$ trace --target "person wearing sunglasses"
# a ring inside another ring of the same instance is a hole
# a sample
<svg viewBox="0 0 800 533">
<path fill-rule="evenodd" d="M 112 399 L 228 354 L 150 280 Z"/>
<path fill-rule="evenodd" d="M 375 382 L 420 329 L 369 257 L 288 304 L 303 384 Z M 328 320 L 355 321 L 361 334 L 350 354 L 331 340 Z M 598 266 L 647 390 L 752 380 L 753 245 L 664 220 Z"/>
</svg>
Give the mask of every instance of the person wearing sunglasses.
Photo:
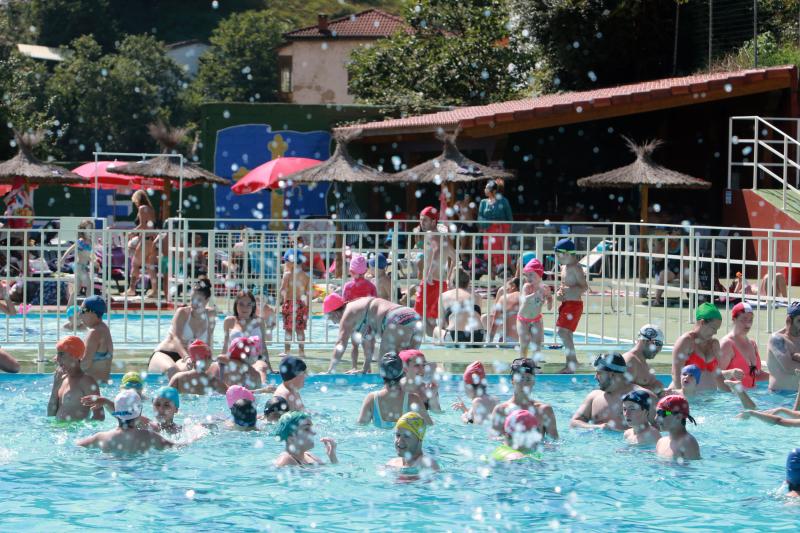
<svg viewBox="0 0 800 533">
<path fill-rule="evenodd" d="M 669 434 L 661 437 L 656 444 L 656 454 L 662 458 L 681 461 L 690 460 L 697 460 L 701 459 L 699 446 L 696 439 L 686 430 L 686 421 L 688 420 L 696 425 L 695 419 L 691 418 L 688 401 L 682 396 L 671 395 L 661 398 L 656 407 L 657 422 L 660 428 Z"/>
<path fill-rule="evenodd" d="M 532 358 L 518 358 L 511 363 L 511 375 L 513 390 L 513 397 L 497 405 L 493 410 L 491 416 L 492 429 L 499 435 L 505 435 L 504 425 L 508 415 L 516 410 L 523 409 L 529 411 L 536 416 L 539 421 L 539 431 L 545 436 L 555 439 L 559 438 L 556 421 L 553 409 L 549 404 L 535 400 L 533 396 L 533 390 L 535 383 L 535 374 L 540 368 Z"/>
<path fill-rule="evenodd" d="M 646 324 L 639 331 L 634 347 L 622 355 L 625 361 L 633 383 L 651 391 L 658 395 L 664 390 L 664 384 L 656 376 L 648 361 L 654 359 L 662 349 L 664 342 L 664 332 L 655 324 Z"/>
<path fill-rule="evenodd" d="M 593 363 L 598 389 L 591 391 L 571 419 L 570 426 L 574 428 L 589 429 L 607 429 L 617 431 L 623 431 L 628 429 L 623 413 L 623 397 L 634 390 L 640 390 L 652 397 L 652 401 L 658 400 L 656 396 L 649 391 L 633 384 L 628 378 L 627 368 L 623 356 L 618 353 L 597 355 Z M 654 413 L 650 413 L 649 419 L 654 420 Z"/>
</svg>

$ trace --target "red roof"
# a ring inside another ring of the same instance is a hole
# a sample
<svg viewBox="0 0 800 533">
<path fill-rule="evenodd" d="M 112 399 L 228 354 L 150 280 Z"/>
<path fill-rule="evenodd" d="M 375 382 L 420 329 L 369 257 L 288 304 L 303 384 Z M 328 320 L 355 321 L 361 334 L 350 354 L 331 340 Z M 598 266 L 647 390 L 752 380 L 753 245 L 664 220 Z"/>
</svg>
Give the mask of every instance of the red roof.
<svg viewBox="0 0 800 533">
<path fill-rule="evenodd" d="M 588 91 L 551 94 L 537 97 L 478 106 L 462 107 L 447 111 L 349 126 L 340 129 L 361 128 L 364 137 L 432 132 L 440 128 L 452 130 L 459 126 L 465 130 L 473 128 L 504 128 L 498 133 L 548 127 L 556 123 L 576 123 L 602 117 L 615 116 L 692 104 L 701 99 L 708 101 L 779 89 L 792 88 L 798 76 L 794 65 L 768 68 L 677 77 Z"/>
<path fill-rule="evenodd" d="M 365 11 L 328 21 L 328 32 L 320 32 L 318 24 L 289 32 L 283 35 L 287 40 L 304 39 L 355 38 L 379 38 L 388 37 L 407 26 L 405 21 L 401 18 L 377 9 L 370 9 Z"/>
</svg>

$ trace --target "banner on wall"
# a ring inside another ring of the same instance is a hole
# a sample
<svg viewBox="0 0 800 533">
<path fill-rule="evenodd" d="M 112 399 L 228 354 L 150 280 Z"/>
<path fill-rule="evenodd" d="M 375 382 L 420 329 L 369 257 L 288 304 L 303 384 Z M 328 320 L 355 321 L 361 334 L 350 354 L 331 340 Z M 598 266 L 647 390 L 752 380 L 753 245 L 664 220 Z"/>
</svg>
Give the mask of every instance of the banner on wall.
<svg viewBox="0 0 800 533">
<path fill-rule="evenodd" d="M 235 182 L 252 169 L 277 157 L 301 157 L 325 160 L 330 157 L 330 133 L 325 131 L 301 132 L 286 130 L 273 131 L 269 125 L 263 124 L 233 126 L 220 130 L 217 134 L 214 156 L 214 173 Z M 310 216 L 323 216 L 327 214 L 326 198 L 330 183 L 308 186 L 304 185 L 278 191 L 264 190 L 254 194 L 237 195 L 232 192 L 230 186 L 217 186 L 215 197 L 215 210 L 218 228 L 222 229 L 246 225 L 258 229 L 267 229 L 267 223 L 260 224 L 256 220 L 267 219 L 304 218 Z M 234 219 L 256 219 L 251 222 L 226 222 Z"/>
</svg>

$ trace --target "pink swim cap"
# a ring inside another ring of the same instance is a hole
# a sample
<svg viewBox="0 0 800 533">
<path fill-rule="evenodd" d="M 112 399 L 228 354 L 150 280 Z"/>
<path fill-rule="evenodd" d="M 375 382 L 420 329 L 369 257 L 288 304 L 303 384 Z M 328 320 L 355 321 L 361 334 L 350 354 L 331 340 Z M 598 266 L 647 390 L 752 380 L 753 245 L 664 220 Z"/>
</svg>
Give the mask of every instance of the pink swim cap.
<svg viewBox="0 0 800 533">
<path fill-rule="evenodd" d="M 531 431 L 539 426 L 538 418 L 531 412 L 523 409 L 519 409 L 511 413 L 506 417 L 503 428 L 505 433 L 508 435 L 513 435 L 514 433 L 521 432 L 525 433 Z"/>
<path fill-rule="evenodd" d="M 359 275 L 366 273 L 367 269 L 367 259 L 362 255 L 358 254 L 353 256 L 350 262 L 349 271 L 354 274 Z"/>
<path fill-rule="evenodd" d="M 324 299 L 323 304 L 323 312 L 327 314 L 337 310 L 344 306 L 346 303 L 341 295 L 335 292 L 330 294 Z"/>
<path fill-rule="evenodd" d="M 425 357 L 424 353 L 419 350 L 415 349 L 408 349 L 399 352 L 399 356 L 404 363 L 404 364 L 408 364 L 410 360 L 421 357 L 424 361 Z"/>
<path fill-rule="evenodd" d="M 531 259 L 524 267 L 522 272 L 527 273 L 533 272 L 537 273 L 540 277 L 543 276 L 544 270 L 542 263 L 538 259 L 534 258 L 535 259 Z"/>
<path fill-rule="evenodd" d="M 478 385 L 482 384 L 486 377 L 486 375 L 484 367 L 480 361 L 475 361 L 467 367 L 463 375 L 464 383 L 470 385 Z"/>
<path fill-rule="evenodd" d="M 228 407 L 230 408 L 238 401 L 244 399 L 255 403 L 255 398 L 252 392 L 244 387 L 239 385 L 233 385 L 227 389 L 226 394 L 226 399 Z"/>
</svg>

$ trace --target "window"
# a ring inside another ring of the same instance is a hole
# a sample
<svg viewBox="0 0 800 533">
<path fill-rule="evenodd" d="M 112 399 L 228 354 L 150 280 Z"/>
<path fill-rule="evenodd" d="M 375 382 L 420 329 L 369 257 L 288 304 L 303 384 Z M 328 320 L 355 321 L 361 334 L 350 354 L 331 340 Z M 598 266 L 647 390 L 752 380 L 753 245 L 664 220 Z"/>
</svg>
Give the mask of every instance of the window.
<svg viewBox="0 0 800 533">
<path fill-rule="evenodd" d="M 288 94 L 292 92 L 292 56 L 279 56 L 278 61 L 280 76 L 280 92 L 284 94 Z"/>
</svg>

